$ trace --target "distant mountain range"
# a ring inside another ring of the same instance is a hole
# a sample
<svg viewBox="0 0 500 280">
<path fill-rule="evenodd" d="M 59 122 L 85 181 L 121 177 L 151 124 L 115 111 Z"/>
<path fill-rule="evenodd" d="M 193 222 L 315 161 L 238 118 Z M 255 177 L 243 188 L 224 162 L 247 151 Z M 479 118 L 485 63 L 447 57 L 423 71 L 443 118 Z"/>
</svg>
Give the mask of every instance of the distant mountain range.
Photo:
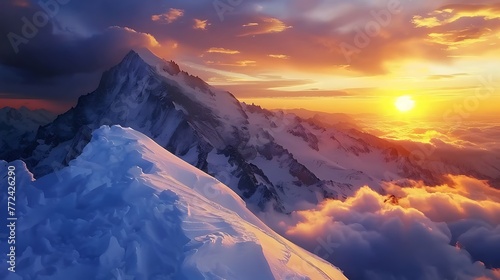
<svg viewBox="0 0 500 280">
<path fill-rule="evenodd" d="M 40 126 L 48 124 L 55 119 L 56 115 L 48 111 L 40 109 L 41 110 L 31 110 L 25 107 L 23 107 L 16 109 L 9 107 L 0 108 L 0 150 L 5 155 L 6 152 L 13 151 L 22 146 L 25 146 L 35 139 L 36 133 Z"/>
<path fill-rule="evenodd" d="M 314 123 L 319 126 L 327 128 L 348 129 L 352 129 L 363 130 L 357 123 L 358 121 L 352 116 L 348 114 L 340 113 L 330 113 L 314 111 L 309 110 L 301 108 L 297 109 L 291 109 L 281 110 L 287 113 L 291 113 L 296 115 L 301 118 Z"/>
</svg>

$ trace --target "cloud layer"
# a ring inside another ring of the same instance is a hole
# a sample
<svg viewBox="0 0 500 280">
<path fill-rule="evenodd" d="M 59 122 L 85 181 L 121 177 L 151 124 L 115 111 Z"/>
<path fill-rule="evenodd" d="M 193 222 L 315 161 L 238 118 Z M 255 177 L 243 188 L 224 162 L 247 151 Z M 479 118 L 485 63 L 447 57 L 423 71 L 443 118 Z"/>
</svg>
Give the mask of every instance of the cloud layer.
<svg viewBox="0 0 500 280">
<path fill-rule="evenodd" d="M 434 119 L 422 121 L 395 121 L 384 118 L 362 118 L 363 128 L 369 133 L 392 140 L 403 146 L 409 151 L 411 160 L 416 164 L 442 174 L 464 174 L 481 179 L 487 179 L 492 186 L 500 188 L 500 147 L 497 142 L 500 137 L 500 128 L 495 118 L 482 120 L 472 118 L 474 111 L 468 111 L 469 118 L 456 116 L 456 119 L 446 119 L 443 114 L 434 116 Z M 488 100 L 483 103 L 491 102 Z"/>
<path fill-rule="evenodd" d="M 354 197 L 349 198 L 345 201 L 331 200 L 325 202 L 316 209 L 293 213 L 291 217 L 269 216 L 266 219 L 275 223 L 277 228 L 293 241 L 339 266 L 350 279 L 500 279 L 500 256 L 498 252 L 500 244 L 500 191 L 492 188 L 484 182 L 464 176 L 450 176 L 450 184 L 433 187 L 410 181 L 387 184 L 385 188 L 387 195 L 381 195 L 366 187 L 359 190 Z"/>
</svg>

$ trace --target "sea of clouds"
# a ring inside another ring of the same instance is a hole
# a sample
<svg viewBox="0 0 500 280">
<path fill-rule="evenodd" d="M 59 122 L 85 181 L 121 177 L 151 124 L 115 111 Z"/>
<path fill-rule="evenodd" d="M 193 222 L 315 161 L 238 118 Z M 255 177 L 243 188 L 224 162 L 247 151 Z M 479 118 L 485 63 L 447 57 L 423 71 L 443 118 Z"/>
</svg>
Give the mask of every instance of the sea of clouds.
<svg viewBox="0 0 500 280">
<path fill-rule="evenodd" d="M 393 121 L 381 119 L 373 120 L 364 120 L 364 129 L 368 132 L 383 138 L 388 139 L 406 148 L 410 153 L 412 161 L 424 167 L 443 174 L 465 175 L 488 180 L 491 186 L 500 189 L 500 125 L 496 119 L 465 121 L 458 123 L 448 123 L 440 121 Z"/>
<path fill-rule="evenodd" d="M 382 195 L 367 187 L 363 187 L 353 196 L 344 201 L 336 200 L 327 200 L 315 208 L 286 215 L 267 213 L 261 217 L 292 241 L 340 267 L 349 279 L 500 279 L 500 191 L 489 186 L 486 182 L 465 176 L 449 176 L 450 183 L 439 186 L 426 186 L 419 182 L 404 180 L 385 184 L 384 188 L 389 195 Z"/>
<path fill-rule="evenodd" d="M 452 279 L 500 279 L 500 125 L 495 121 L 472 122 L 453 125 L 440 122 L 409 122 L 380 120 L 376 122 L 365 123 L 365 130 L 404 146 L 411 154 L 412 160 L 425 167 L 433 169 L 446 177 L 446 183 L 436 186 L 428 186 L 421 182 L 406 179 L 384 183 L 384 193 L 378 193 L 368 187 L 362 187 L 354 196 L 343 200 L 327 200 L 314 208 L 285 215 L 268 212 L 260 217 L 290 240 L 340 267 L 350 279 Z"/>
</svg>

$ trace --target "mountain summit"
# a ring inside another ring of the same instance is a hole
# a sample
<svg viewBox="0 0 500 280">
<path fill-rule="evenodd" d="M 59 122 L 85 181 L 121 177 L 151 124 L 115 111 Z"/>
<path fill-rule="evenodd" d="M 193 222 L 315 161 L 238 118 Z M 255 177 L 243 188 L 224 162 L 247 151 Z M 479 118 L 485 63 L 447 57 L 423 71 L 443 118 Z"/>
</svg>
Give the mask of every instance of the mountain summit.
<svg viewBox="0 0 500 280">
<path fill-rule="evenodd" d="M 342 198 L 351 195 L 357 188 L 367 184 L 377 189 L 381 181 L 399 177 L 435 180 L 433 174 L 409 162 L 407 151 L 389 142 L 358 131 L 322 127 L 289 113 L 267 111 L 257 106 L 240 103 L 231 93 L 211 86 L 199 78 L 182 71 L 176 63 L 158 58 L 148 50 L 130 51 L 121 63 L 104 73 L 97 89 L 93 92 L 79 98 L 77 105 L 49 124 L 40 128 L 34 141 L 24 149 L 23 157 L 37 178 L 65 166 L 80 153 L 91 137 L 91 132 L 103 125 L 119 125 L 132 128 L 148 136 L 166 149 L 195 167 L 215 177 L 230 187 L 247 202 L 252 209 L 263 209 L 269 205 L 280 211 L 287 212 L 302 208 L 305 202 L 315 204 L 326 198 Z"/>
</svg>

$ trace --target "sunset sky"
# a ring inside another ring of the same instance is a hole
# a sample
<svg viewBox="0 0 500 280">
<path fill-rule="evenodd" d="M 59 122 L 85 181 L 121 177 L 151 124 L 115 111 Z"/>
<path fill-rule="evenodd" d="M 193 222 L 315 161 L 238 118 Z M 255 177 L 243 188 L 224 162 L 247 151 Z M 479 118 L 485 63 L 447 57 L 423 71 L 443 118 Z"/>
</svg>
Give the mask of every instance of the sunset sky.
<svg viewBox="0 0 500 280">
<path fill-rule="evenodd" d="M 463 0 L 414 1 L 397 0 L 377 1 L 356 0 L 352 1 L 331 0 L 213 1 L 100 1 L 40 1 L 51 4 L 44 9 L 35 0 L 5 0 L 0 5 L 0 95 L 1 105 L 42 107 L 61 112 L 75 104 L 77 97 L 96 88 L 101 72 L 118 63 L 130 49 L 145 47 L 164 58 L 178 62 L 185 70 L 202 78 L 211 84 L 231 91 L 242 101 L 256 103 L 268 108 L 304 108 L 329 112 L 392 114 L 402 114 L 406 116 L 444 119 L 498 116 L 500 76 L 500 2 L 487 0 L 475 5 Z M 40 11 L 46 14 L 50 12 L 51 21 L 38 27 L 33 37 L 19 41 L 26 21 L 40 23 Z M 416 103 L 415 109 L 405 113 L 398 112 L 394 105 L 396 97 L 410 95 Z"/>
<path fill-rule="evenodd" d="M 55 279 L 68 279 L 66 272 L 82 271 L 98 277 L 191 279 L 206 278 L 235 279 L 319 279 L 287 270 L 298 268 L 297 247 L 279 238 L 279 247 L 267 246 L 280 235 L 341 269 L 350 280 L 408 279 L 455 279 L 500 280 L 500 0 L 19 0 L 0 0 L 0 168 L 0 178 L 11 178 L 14 168 L 19 175 L 20 222 L 28 221 L 17 234 L 24 234 L 17 251 L 3 246 L 16 254 L 0 254 L 0 261 L 18 259 L 18 278 L 34 279 L 41 275 Z M 291 109 L 286 112 L 271 112 L 239 103 L 223 90 L 207 90 L 199 80 L 174 70 L 174 64 L 155 59 L 146 49 L 167 61 L 174 60 L 181 69 L 233 94 L 240 101 L 270 109 Z M 104 72 L 119 64 L 131 50 L 136 50 L 121 64 L 99 83 Z M 314 260 L 300 262 L 306 269 L 320 269 Z M 49 110 L 59 115 L 41 111 L 13 110 L 7 107 Z M 274 277 L 254 276 L 268 268 Z M 11 188 L 0 200 L 10 203 Z M 140 63 L 141 57 L 156 69 Z"/>
</svg>

